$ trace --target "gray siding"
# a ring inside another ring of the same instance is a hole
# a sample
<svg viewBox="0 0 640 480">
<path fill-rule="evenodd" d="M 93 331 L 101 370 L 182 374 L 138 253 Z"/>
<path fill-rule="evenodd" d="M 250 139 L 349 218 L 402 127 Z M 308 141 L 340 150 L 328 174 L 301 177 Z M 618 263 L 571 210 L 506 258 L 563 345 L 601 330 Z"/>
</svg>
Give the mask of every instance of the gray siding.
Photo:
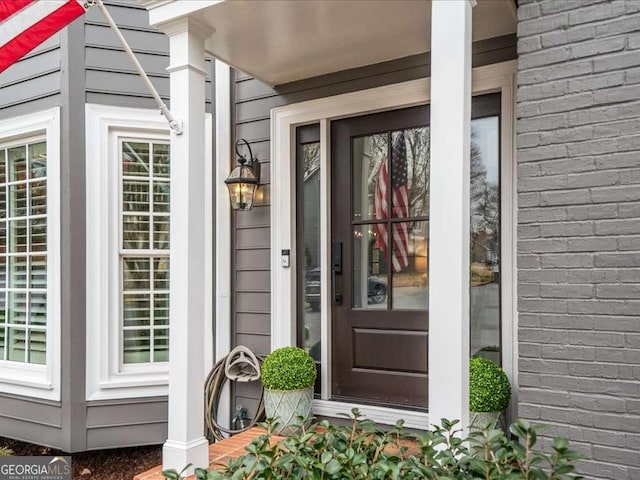
<svg viewBox="0 0 640 480">
<path fill-rule="evenodd" d="M 90 103 L 141 108 L 156 108 L 155 103 L 114 33 L 107 24 L 98 7 L 88 10 L 85 19 L 86 102 Z M 111 15 L 166 104 L 169 105 L 169 74 L 165 71 L 169 64 L 169 42 L 168 37 L 153 27 L 149 26 L 148 11 L 135 0 L 111 0 L 105 2 Z M 210 113 L 211 92 L 211 81 L 208 75 L 206 89 L 207 109 Z M 212 62 L 207 61 L 207 70 L 211 71 Z"/>
<path fill-rule="evenodd" d="M 167 404 L 166 397 L 155 397 L 155 398 L 93 402 L 87 407 L 86 432 L 88 449 L 99 449 L 150 444 L 158 444 L 166 439 L 167 431 Z"/>
<path fill-rule="evenodd" d="M 270 175 L 270 109 L 278 106 L 425 77 L 429 76 L 429 55 L 417 55 L 376 65 L 368 66 L 280 86 L 273 89 L 257 80 L 240 72 L 236 72 L 234 84 L 235 97 L 235 138 L 244 138 L 251 143 L 252 150 L 262 164 L 262 181 L 269 189 Z M 252 211 L 235 214 L 232 221 L 232 270 L 234 277 L 232 281 L 233 334 L 232 343 L 246 345 L 263 355 L 270 351 L 270 214 L 268 200 L 264 205 L 256 206 Z M 506 36 L 473 44 L 473 65 L 477 66 L 514 59 L 516 55 L 515 36 Z M 251 409 L 256 403 L 258 392 L 256 386 L 239 384 L 235 394 L 235 402 Z"/>
<path fill-rule="evenodd" d="M 0 76 L 0 118 L 7 118 L 52 107 L 60 104 L 61 94 L 61 53 L 60 44 L 61 34 L 56 34 L 31 52 L 21 60 L 4 71 Z"/>
<path fill-rule="evenodd" d="M 34 442 L 37 438 L 39 444 L 59 448 L 63 441 L 62 412 L 60 403 L 35 399 L 26 399 L 22 397 L 4 394 L 0 398 L 0 435 L 24 441 Z"/>
<path fill-rule="evenodd" d="M 519 60 L 517 118 L 519 226 L 518 258 L 519 320 L 519 415 L 550 426 L 543 440 L 556 435 L 568 436 L 585 458 L 579 464 L 580 472 L 591 478 L 628 480 L 640 478 L 640 35 L 640 2 L 629 0 L 568 2 L 552 0 L 519 2 L 518 45 Z"/>
</svg>

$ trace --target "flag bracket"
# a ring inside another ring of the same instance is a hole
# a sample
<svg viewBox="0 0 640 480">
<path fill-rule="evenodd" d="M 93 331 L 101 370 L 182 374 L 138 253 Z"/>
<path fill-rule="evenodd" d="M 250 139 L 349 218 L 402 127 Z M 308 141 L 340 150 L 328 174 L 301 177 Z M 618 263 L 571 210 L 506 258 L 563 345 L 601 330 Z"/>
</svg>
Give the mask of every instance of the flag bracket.
<svg viewBox="0 0 640 480">
<path fill-rule="evenodd" d="M 86 0 L 84 4 L 86 9 L 92 6 L 97 6 L 103 14 L 107 22 L 118 38 L 122 45 L 153 97 L 161 113 L 167 120 L 171 129 L 177 135 L 183 134 L 183 121 L 175 119 L 166 105 L 162 100 L 154 85 L 152 83 L 113 19 L 104 4 L 102 0 Z"/>
</svg>

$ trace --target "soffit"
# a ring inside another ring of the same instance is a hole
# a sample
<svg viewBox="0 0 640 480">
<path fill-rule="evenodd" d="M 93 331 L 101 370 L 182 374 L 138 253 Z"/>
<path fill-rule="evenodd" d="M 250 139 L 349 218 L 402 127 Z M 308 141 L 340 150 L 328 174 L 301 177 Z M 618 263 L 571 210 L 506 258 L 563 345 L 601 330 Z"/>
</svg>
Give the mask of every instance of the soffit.
<svg viewBox="0 0 640 480">
<path fill-rule="evenodd" d="M 423 0 L 344 0 L 340 1 L 320 0 L 295 1 L 291 0 L 228 0 L 217 2 L 189 13 L 191 17 L 215 31 L 206 41 L 206 49 L 212 55 L 240 70 L 254 76 L 271 85 L 276 85 L 428 52 L 430 48 L 430 28 L 431 2 Z M 473 10 L 473 40 L 476 41 L 515 33 L 517 22 L 515 3 L 510 0 L 479 0 Z"/>
</svg>

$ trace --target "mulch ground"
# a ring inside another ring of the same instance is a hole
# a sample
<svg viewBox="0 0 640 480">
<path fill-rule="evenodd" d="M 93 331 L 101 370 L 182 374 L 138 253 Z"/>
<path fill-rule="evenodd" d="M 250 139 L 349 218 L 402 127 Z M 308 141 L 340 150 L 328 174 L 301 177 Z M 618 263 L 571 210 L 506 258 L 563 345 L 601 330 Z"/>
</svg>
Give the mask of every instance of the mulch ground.
<svg viewBox="0 0 640 480">
<path fill-rule="evenodd" d="M 162 446 L 139 447 L 93 451 L 76 454 L 72 454 L 73 480 L 132 480 L 134 476 L 160 464 L 162 460 Z M 50 448 L 4 438 L 0 437 L 0 445 L 10 448 L 16 456 L 42 456 L 67 455 L 66 453 Z"/>
</svg>

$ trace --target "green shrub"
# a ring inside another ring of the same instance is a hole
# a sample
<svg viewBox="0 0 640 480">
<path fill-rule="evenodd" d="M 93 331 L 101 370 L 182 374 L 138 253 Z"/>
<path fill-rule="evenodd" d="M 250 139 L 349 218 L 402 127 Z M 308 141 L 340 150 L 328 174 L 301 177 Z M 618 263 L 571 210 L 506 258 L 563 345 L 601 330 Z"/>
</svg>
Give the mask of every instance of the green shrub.
<svg viewBox="0 0 640 480">
<path fill-rule="evenodd" d="M 294 347 L 283 347 L 275 350 L 267 356 L 262 366 L 261 380 L 265 388 L 272 390 L 293 390 L 307 388 L 314 385 L 317 373 L 314 360 L 302 348 Z"/>
<path fill-rule="evenodd" d="M 511 389 L 508 377 L 500 367 L 490 360 L 479 357 L 474 357 L 470 359 L 469 370 L 469 404 L 470 411 L 477 412 L 493 412 L 505 410 L 509 404 L 511 393 Z"/>
<path fill-rule="evenodd" d="M 279 443 L 272 441 L 271 435 L 264 435 L 253 440 L 246 448 L 247 453 L 214 470 L 196 469 L 196 479 L 201 480 L 273 480 L 290 479 L 313 480 L 398 480 L 438 479 L 459 480 L 567 480 L 580 478 L 572 473 L 574 469 L 572 462 L 580 456 L 568 448 L 568 442 L 563 439 L 555 439 L 552 454 L 543 453 L 534 448 L 537 436 L 536 430 L 525 421 L 516 421 L 509 430 L 520 440 L 509 440 L 501 430 L 485 430 L 472 433 L 465 439 L 460 438 L 456 423 L 442 419 L 442 427 L 417 435 L 404 432 L 402 421 L 398 421 L 395 428 L 385 431 L 377 427 L 373 422 L 361 419 L 358 411 L 354 409 L 351 416 L 351 424 L 343 426 L 334 425 L 325 421 L 297 434 L 292 435 Z M 165 478 L 177 480 L 179 474 L 174 471 L 165 471 Z M 414 445 L 410 450 L 407 446 L 407 440 Z"/>
</svg>

